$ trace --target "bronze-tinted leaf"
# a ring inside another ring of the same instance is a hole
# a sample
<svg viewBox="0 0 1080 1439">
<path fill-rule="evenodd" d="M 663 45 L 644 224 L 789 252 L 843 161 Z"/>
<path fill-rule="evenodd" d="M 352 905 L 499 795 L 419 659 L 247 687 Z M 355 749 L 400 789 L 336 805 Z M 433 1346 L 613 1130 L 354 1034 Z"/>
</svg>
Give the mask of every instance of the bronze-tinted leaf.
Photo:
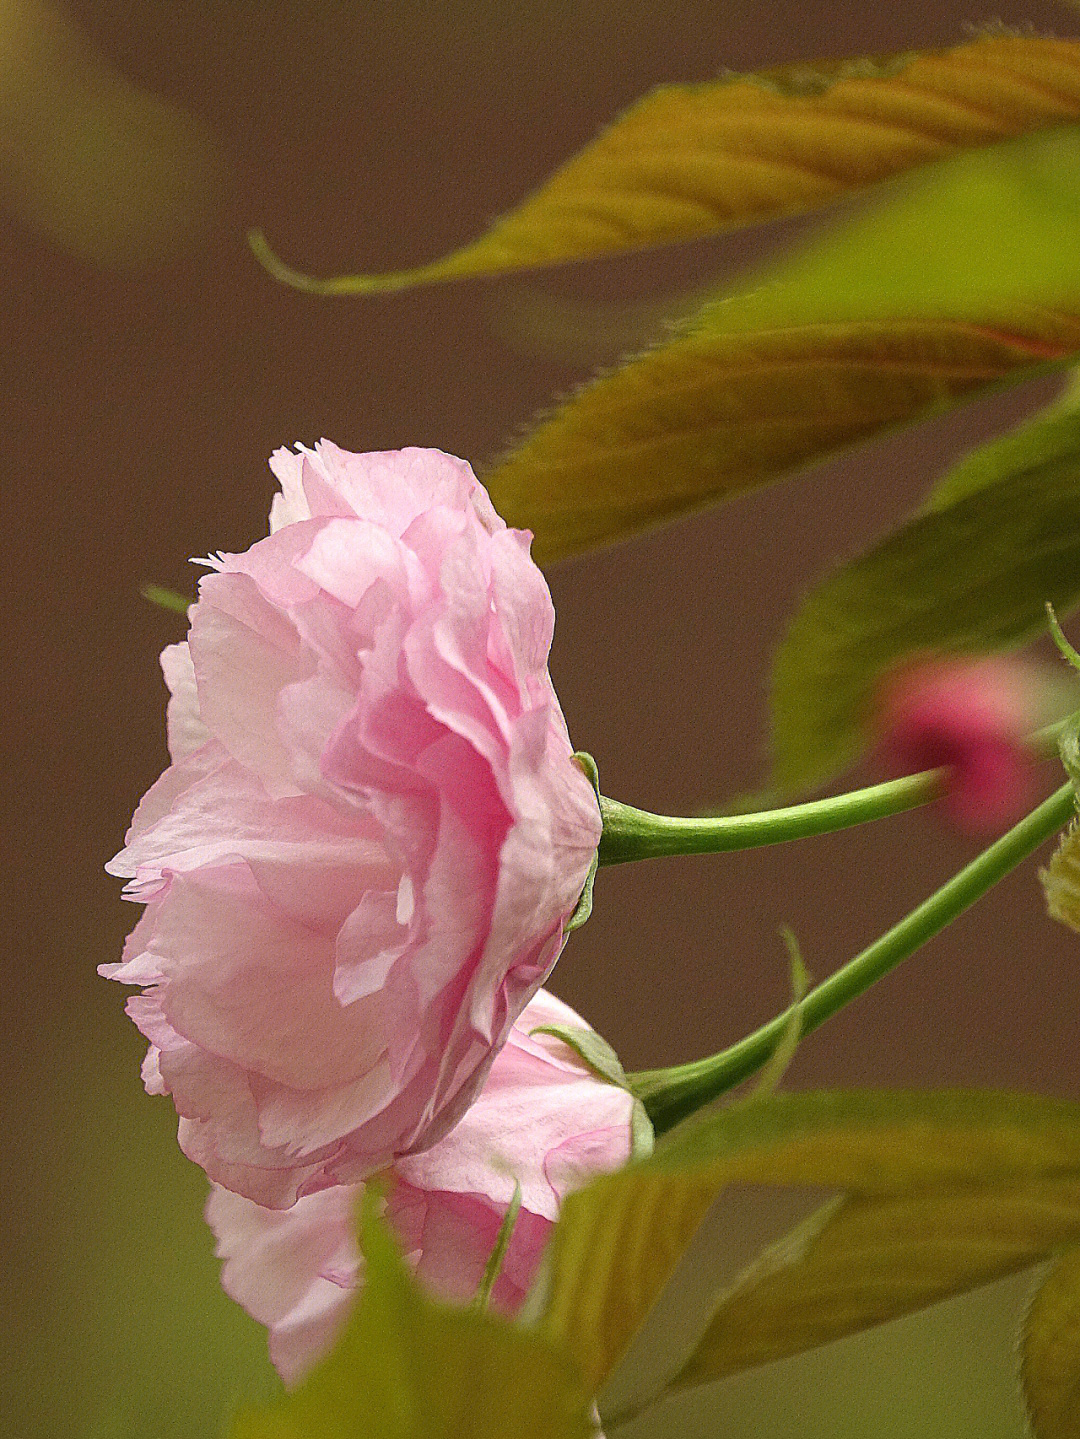
<svg viewBox="0 0 1080 1439">
<path fill-rule="evenodd" d="M 799 65 L 701 83 L 662 86 L 631 108 L 536 191 L 474 242 L 433 263 L 395 272 L 317 280 L 284 266 L 257 235 L 257 253 L 280 280 L 324 294 L 372 293 L 449 279 L 502 273 L 708 235 L 758 221 L 816 208 L 904 170 L 1000 140 L 1080 118 L 1080 41 L 994 33 L 948 50 Z"/>
<path fill-rule="evenodd" d="M 731 497 L 930 411 L 949 407 L 999 381 L 1024 374 L 1049 359 L 1080 352 L 1080 317 L 1031 313 L 1006 333 L 951 320 L 822 323 L 736 335 L 702 331 L 676 337 L 581 390 L 484 477 L 506 521 L 534 531 L 537 561 L 547 563 Z"/>
<path fill-rule="evenodd" d="M 611 539 L 742 491 L 995 385 L 1080 352 L 1080 129 L 1075 127 L 969 154 L 908 178 L 882 203 L 706 305 L 682 331 L 580 390 L 540 424 L 486 476 L 495 503 L 510 522 L 533 530 L 541 562 Z"/>
</svg>

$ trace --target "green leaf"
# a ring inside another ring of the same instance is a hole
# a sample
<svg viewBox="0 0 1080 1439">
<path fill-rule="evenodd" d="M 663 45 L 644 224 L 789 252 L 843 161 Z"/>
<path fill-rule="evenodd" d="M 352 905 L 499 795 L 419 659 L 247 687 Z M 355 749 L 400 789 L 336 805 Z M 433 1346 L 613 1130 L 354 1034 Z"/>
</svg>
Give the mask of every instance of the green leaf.
<svg viewBox="0 0 1080 1439">
<path fill-rule="evenodd" d="M 566 1199 L 548 1254 L 548 1289 L 540 1330 L 559 1348 L 574 1354 L 588 1382 L 598 1390 L 645 1318 L 720 1189 L 734 1183 L 837 1187 L 863 1199 L 892 1199 L 967 1185 L 995 1186 L 1005 1190 L 1055 1179 L 1080 1181 L 1080 1105 L 1036 1097 L 974 1092 L 777 1095 L 686 1123 L 660 1142 L 652 1156 L 598 1180 Z"/>
<path fill-rule="evenodd" d="M 1080 42 L 997 33 L 948 50 L 796 65 L 702 83 L 663 86 L 632 107 L 530 197 L 471 245 L 430 264 L 396 272 L 315 279 L 284 266 L 258 231 L 250 237 L 257 256 L 277 278 L 298 288 L 322 294 L 374 293 L 456 278 L 502 273 L 708 235 L 767 219 L 817 208 L 895 174 L 953 154 L 1080 117 Z"/>
<path fill-rule="evenodd" d="M 833 1203 L 768 1250 L 719 1302 L 697 1347 L 666 1388 L 668 1393 L 709 1382 L 738 1371 L 792 1355 L 917 1310 L 1039 1263 L 1064 1244 L 1080 1241 L 1080 1179 L 1051 1177 L 1017 1187 L 993 1185 L 935 1189 L 914 1195 L 855 1197 Z"/>
<path fill-rule="evenodd" d="M 828 576 L 804 600 L 775 658 L 772 696 L 773 751 L 777 786 L 795 790 L 821 781 L 857 757 L 866 744 L 874 687 L 880 676 L 898 662 L 916 654 L 983 654 L 1017 645 L 1045 630 L 1047 599 L 1064 612 L 1080 602 L 1080 416 L 1079 412 L 1024 427 L 1023 437 L 1010 436 L 981 452 L 982 485 L 973 486 L 974 460 L 960 465 L 965 478 L 954 500 L 918 515 L 868 552 Z"/>
<path fill-rule="evenodd" d="M 924 510 L 933 511 L 947 508 L 957 501 L 981 490 L 1018 471 L 1076 457 L 1080 395 L 1074 381 L 1066 395 L 1031 418 L 1022 422 L 1003 435 L 976 448 L 954 465 L 934 486 L 924 505 Z"/>
<path fill-rule="evenodd" d="M 680 332 L 577 392 L 485 476 L 494 500 L 510 523 L 533 529 L 541 563 L 613 539 L 740 492 L 882 432 L 1067 359 L 1080 348 L 1080 132 L 1068 128 L 942 163 L 892 188 L 889 199 L 728 295 L 705 305 Z"/>
<path fill-rule="evenodd" d="M 230 1439 L 447 1439 L 587 1439 L 595 1433 L 590 1398 L 568 1363 L 537 1335 L 487 1313 L 437 1304 L 425 1296 L 407 1271 L 375 1209 L 375 1201 L 365 1195 L 362 1225 L 365 1280 L 358 1302 L 333 1351 L 292 1393 L 264 1408 L 246 1410 L 236 1421 Z"/>
<path fill-rule="evenodd" d="M 1080 1250 L 1073 1250 L 1062 1257 L 1051 1270 L 1033 1298 L 1021 1336 L 1022 1383 L 1034 1439 L 1080 1439 Z"/>
<path fill-rule="evenodd" d="M 84 30 L 72 8 L 45 0 L 18 0 L 0 6 L 3 66 L 0 76 L 0 204 L 43 241 L 94 267 L 155 269 L 194 249 L 198 254 L 226 221 L 237 185 L 223 148 L 206 120 L 131 82 L 109 59 L 110 46 L 97 47 L 94 24 Z"/>
</svg>

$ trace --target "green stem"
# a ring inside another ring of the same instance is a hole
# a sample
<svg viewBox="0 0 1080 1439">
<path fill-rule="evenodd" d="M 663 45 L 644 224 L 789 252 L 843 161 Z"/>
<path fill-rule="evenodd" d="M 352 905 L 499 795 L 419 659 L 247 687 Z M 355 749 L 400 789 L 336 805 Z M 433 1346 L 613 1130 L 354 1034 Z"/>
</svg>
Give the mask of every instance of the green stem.
<svg viewBox="0 0 1080 1439">
<path fill-rule="evenodd" d="M 835 797 L 757 813 L 697 818 L 655 815 L 601 796 L 603 831 L 599 849 L 600 866 L 671 855 L 714 853 L 746 849 L 835 831 L 898 813 L 924 804 L 940 795 L 945 771 L 931 770 Z"/>
<path fill-rule="evenodd" d="M 806 996 L 800 1006 L 802 1034 L 817 1028 L 913 953 L 971 905 L 1072 818 L 1076 813 L 1073 785 L 1068 782 L 903 919 Z M 642 1072 L 630 1077 L 634 1091 L 642 1100 L 658 1135 L 744 1080 L 765 1065 L 788 1030 L 789 1012 L 778 1016 L 730 1048 L 706 1059 L 672 1068 Z"/>
<path fill-rule="evenodd" d="M 946 769 L 932 769 L 841 795 L 757 813 L 695 818 L 658 815 L 600 796 L 603 826 L 598 857 L 600 866 L 666 856 L 734 851 L 828 833 L 889 816 L 926 804 L 941 795 L 947 776 Z M 1054 754 L 1064 721 L 1031 735 L 1030 746 L 1039 755 Z"/>
</svg>

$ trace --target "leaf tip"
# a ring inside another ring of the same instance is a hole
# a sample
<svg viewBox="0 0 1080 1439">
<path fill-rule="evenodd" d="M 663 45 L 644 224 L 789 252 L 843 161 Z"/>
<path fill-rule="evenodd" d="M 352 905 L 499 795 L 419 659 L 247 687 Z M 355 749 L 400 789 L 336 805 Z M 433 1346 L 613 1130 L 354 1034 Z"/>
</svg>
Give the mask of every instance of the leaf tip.
<svg viewBox="0 0 1080 1439">
<path fill-rule="evenodd" d="M 177 592 L 155 584 L 147 583 L 140 587 L 140 595 L 149 602 L 161 608 L 186 616 L 192 602 Z"/>
</svg>

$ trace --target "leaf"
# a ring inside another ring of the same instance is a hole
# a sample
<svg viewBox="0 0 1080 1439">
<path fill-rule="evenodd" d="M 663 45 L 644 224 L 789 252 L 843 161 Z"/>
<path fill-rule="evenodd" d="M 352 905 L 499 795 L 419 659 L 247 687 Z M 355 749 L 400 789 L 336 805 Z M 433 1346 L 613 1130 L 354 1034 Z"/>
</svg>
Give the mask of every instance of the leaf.
<svg viewBox="0 0 1080 1439">
<path fill-rule="evenodd" d="M 937 1189 L 914 1195 L 850 1198 L 831 1205 L 765 1253 L 720 1301 L 700 1342 L 664 1392 L 674 1392 L 806 1350 L 922 1308 L 1039 1263 L 1064 1244 L 1080 1241 L 1080 1178 L 1051 1178 L 1018 1187 L 992 1185 Z"/>
<path fill-rule="evenodd" d="M 225 152 L 204 120 L 158 95 L 130 83 L 76 20 L 72 7 L 47 0 L 0 0 L 0 205 L 47 244 L 58 246 L 81 262 L 120 269 L 157 267 L 202 244 L 217 231 L 235 183 Z"/>
<path fill-rule="evenodd" d="M 1034 1439 L 1080 1439 L 1080 1250 L 1073 1250 L 1062 1257 L 1050 1271 L 1033 1298 L 1021 1336 L 1022 1382 Z"/>
<path fill-rule="evenodd" d="M 1047 600 L 1065 612 L 1080 602 L 1080 416 L 1079 412 L 1030 426 L 979 451 L 980 486 L 974 488 L 975 458 L 962 462 L 958 498 L 916 516 L 869 551 L 835 571 L 806 596 L 776 655 L 772 686 L 772 725 L 775 780 L 783 789 L 798 789 L 821 781 L 857 757 L 866 744 L 875 684 L 897 662 L 919 653 L 984 654 L 1019 644 L 1045 630 Z"/>
<path fill-rule="evenodd" d="M 535 553 L 543 563 L 715 502 L 1000 384 L 1025 377 L 1080 350 L 1080 132 L 1070 128 L 948 161 L 894 187 L 888 202 L 842 226 L 726 297 L 706 304 L 682 331 L 574 394 L 484 477 L 496 504 L 510 523 L 535 531 Z"/>
<path fill-rule="evenodd" d="M 835 1187 L 867 1200 L 887 1200 L 971 1184 L 1015 1188 L 1052 1179 L 1080 1180 L 1080 1105 L 1036 1097 L 974 1092 L 912 1093 L 865 1093 L 778 1095 L 686 1123 L 661 1142 L 652 1156 L 596 1181 L 566 1200 L 548 1252 L 548 1292 L 540 1329 L 556 1347 L 574 1355 L 588 1383 L 598 1389 L 642 1323 L 720 1189 L 734 1183 Z"/>
<path fill-rule="evenodd" d="M 538 1336 L 490 1314 L 438 1304 L 425 1297 L 406 1269 L 372 1203 L 365 1197 L 362 1225 L 365 1280 L 358 1302 L 333 1351 L 292 1393 L 266 1407 L 244 1411 L 235 1422 L 230 1439 L 434 1439 L 588 1439 L 595 1434 L 590 1399 L 568 1364 Z"/>
<path fill-rule="evenodd" d="M 547 287 L 522 281 L 500 285 L 484 293 L 482 307 L 487 327 L 511 352 L 529 359 L 539 359 L 585 371 L 613 365 L 624 354 L 643 349 L 693 315 L 715 294 L 715 282 L 640 300 L 603 301 L 558 293 Z"/>
<path fill-rule="evenodd" d="M 155 584 L 148 583 L 141 588 L 140 593 L 149 602 L 167 610 L 186 616 L 192 604 L 191 600 L 172 590 Z"/>
<path fill-rule="evenodd" d="M 902 171 L 978 146 L 1080 118 L 1080 42 L 994 33 L 955 48 L 866 59 L 803 64 L 700 83 L 662 86 L 640 101 L 477 241 L 433 263 L 390 273 L 314 279 L 289 268 L 274 255 L 260 232 L 250 237 L 257 256 L 276 277 L 299 288 L 323 294 L 373 293 L 450 279 L 503 273 L 709 235 L 751 223 L 810 210 Z"/>
<path fill-rule="evenodd" d="M 1080 390 L 1073 381 L 1066 394 L 1034 416 L 1015 426 L 1008 432 L 976 448 L 954 465 L 934 486 L 923 508 L 929 511 L 947 508 L 958 500 L 985 488 L 1017 470 L 1075 455 L 1077 451 L 1078 417 L 1080 413 Z"/>
</svg>

